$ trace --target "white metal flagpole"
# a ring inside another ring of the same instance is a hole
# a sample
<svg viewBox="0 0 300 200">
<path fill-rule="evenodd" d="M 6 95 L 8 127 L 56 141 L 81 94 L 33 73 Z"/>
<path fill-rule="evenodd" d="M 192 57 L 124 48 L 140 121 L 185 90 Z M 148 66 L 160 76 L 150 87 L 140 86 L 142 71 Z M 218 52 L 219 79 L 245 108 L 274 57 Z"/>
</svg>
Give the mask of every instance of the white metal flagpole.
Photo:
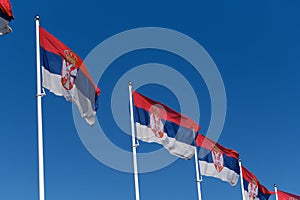
<svg viewBox="0 0 300 200">
<path fill-rule="evenodd" d="M 196 178 L 197 187 L 198 195 L 198 200 L 202 200 L 201 191 L 201 184 L 200 186 L 201 181 L 199 173 L 199 167 L 198 156 L 197 147 L 195 147 L 195 151 L 194 158 L 195 162 Z"/>
<path fill-rule="evenodd" d="M 43 200 L 45 199 L 44 180 L 44 168 L 43 147 L 43 142 L 42 121 L 42 98 L 44 95 L 41 91 L 41 76 L 40 55 L 40 44 L 39 23 L 39 16 L 36 16 L 35 21 L 36 19 L 36 62 L 37 82 L 37 114 L 38 134 L 38 158 L 39 184 L 39 200 Z"/>
<path fill-rule="evenodd" d="M 246 200 L 244 190 L 243 175 L 242 168 L 242 164 L 240 159 L 239 160 L 240 175 L 240 181 L 241 185 L 242 199 L 245 200 Z"/>
<path fill-rule="evenodd" d="M 133 162 L 134 174 L 135 192 L 135 198 L 136 200 L 140 200 L 139 190 L 139 186 L 138 173 L 137 160 L 136 149 L 138 145 L 136 142 L 135 135 L 135 128 L 133 112 L 133 107 L 132 90 L 132 82 L 129 82 L 128 84 L 129 88 L 129 92 L 130 108 L 131 127 L 132 135 L 132 144 Z"/>
<path fill-rule="evenodd" d="M 274 188 L 275 192 L 276 200 L 278 200 L 277 186 L 278 185 L 274 184 Z"/>
</svg>

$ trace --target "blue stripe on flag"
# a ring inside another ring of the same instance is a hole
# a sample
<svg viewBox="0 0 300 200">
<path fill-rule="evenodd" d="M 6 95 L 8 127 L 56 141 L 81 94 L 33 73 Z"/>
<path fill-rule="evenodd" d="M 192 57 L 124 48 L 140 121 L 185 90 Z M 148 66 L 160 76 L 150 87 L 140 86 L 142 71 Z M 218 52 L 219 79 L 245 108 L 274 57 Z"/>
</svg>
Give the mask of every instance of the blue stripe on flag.
<svg viewBox="0 0 300 200">
<path fill-rule="evenodd" d="M 62 65 L 63 61 L 61 57 L 61 56 L 58 55 L 51 52 L 47 51 L 41 47 L 40 49 L 41 51 L 41 62 L 42 66 L 44 66 L 49 72 L 54 74 L 61 75 L 62 71 Z"/>
<path fill-rule="evenodd" d="M 75 84 L 77 89 L 86 97 L 91 101 L 93 110 L 97 110 L 98 106 L 98 96 L 96 95 L 96 91 L 94 86 L 91 82 L 80 69 L 79 69 L 76 76 L 74 84 Z M 62 71 L 63 60 L 61 56 L 48 51 L 47 51 L 41 47 L 41 60 L 42 66 L 44 66 L 50 73 L 60 75 L 61 77 Z"/>
<path fill-rule="evenodd" d="M 96 110 L 98 109 L 98 102 L 97 104 L 98 99 L 98 95 L 96 95 L 96 91 L 94 86 L 91 82 L 79 68 L 77 75 L 74 83 L 79 91 L 86 97 L 91 101 L 93 109 Z"/>
<path fill-rule="evenodd" d="M 260 200 L 268 200 L 270 196 L 270 194 L 266 194 L 262 193 L 260 189 L 258 187 L 258 191 L 257 198 Z M 244 191 L 245 189 L 248 193 L 249 192 L 248 189 L 249 182 L 247 180 L 243 179 Z"/>
<path fill-rule="evenodd" d="M 167 133 L 168 137 L 174 138 L 178 141 L 188 144 L 195 145 L 195 141 L 194 140 L 196 133 L 193 133 L 193 130 L 180 126 L 179 125 L 169 121 L 161 119 L 161 120 L 164 124 L 164 132 Z M 134 106 L 134 116 L 135 122 L 137 122 L 143 125 L 150 127 L 150 113 L 147 111 L 141 108 Z"/>
<path fill-rule="evenodd" d="M 224 164 L 224 168 L 225 167 L 236 172 L 238 174 L 240 174 L 239 164 L 237 159 L 226 155 L 226 154 L 223 153 Z M 198 159 L 202 161 L 205 161 L 210 163 L 214 163 L 212 156 L 212 154 L 210 150 L 205 148 L 198 147 L 198 149 L 200 153 L 198 155 Z M 202 155 L 206 155 L 204 157 L 200 156 Z"/>
</svg>

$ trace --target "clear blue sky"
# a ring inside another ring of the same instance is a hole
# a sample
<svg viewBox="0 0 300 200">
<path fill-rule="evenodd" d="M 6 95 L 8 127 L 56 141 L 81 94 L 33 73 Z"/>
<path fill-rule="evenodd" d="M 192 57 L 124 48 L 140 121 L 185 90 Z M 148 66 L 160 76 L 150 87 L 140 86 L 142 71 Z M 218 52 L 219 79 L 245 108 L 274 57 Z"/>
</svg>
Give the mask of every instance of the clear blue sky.
<svg viewBox="0 0 300 200">
<path fill-rule="evenodd" d="M 41 15 L 41 25 L 67 45 L 84 59 L 94 47 L 111 36 L 126 30 L 141 27 L 162 27 L 178 31 L 191 37 L 204 47 L 217 65 L 225 85 L 227 100 L 227 114 L 224 128 L 218 142 L 239 152 L 245 166 L 270 190 L 275 182 L 280 189 L 299 195 L 300 166 L 299 151 L 300 130 L 299 126 L 300 112 L 300 40 L 299 1 L 291 0 L 217 1 L 110 1 L 105 2 L 93 0 L 87 1 L 70 0 L 34 1 L 22 1 L 12 0 L 14 14 L 16 19 L 10 24 L 14 32 L 0 38 L 1 70 L 2 74 L 1 83 L 0 179 L 0 199 L 17 200 L 23 199 L 38 200 L 37 142 L 35 48 L 35 14 Z M 116 171 L 106 166 L 91 155 L 81 141 L 74 125 L 71 103 L 48 92 L 43 102 L 46 200 L 79 200 L 113 199 L 134 200 L 133 174 Z M 195 75 L 191 65 L 176 55 L 164 51 L 147 49 L 131 52 L 114 61 L 97 84 L 102 91 L 99 101 L 98 119 L 109 139 L 116 145 L 130 152 L 131 138 L 118 127 L 112 116 L 111 106 L 112 90 L 120 77 L 134 66 L 154 62 L 168 65 L 184 75 L 196 91 L 198 99 L 201 104 L 201 132 L 205 134 L 209 124 L 211 106 L 207 89 L 200 75 Z M 193 160 L 178 160 L 166 168 L 153 172 L 139 175 L 141 200 L 168 200 L 197 199 Z M 240 185 L 232 187 L 228 184 L 213 178 L 203 177 L 202 188 L 203 200 L 211 200 L 224 199 L 237 200 L 241 199 Z M 144 94 L 180 111 L 179 104 L 171 90 L 156 84 L 151 84 L 138 89 Z M 139 152 L 160 148 L 153 144 L 142 143 Z M 165 75 L 167 80 L 175 77 Z M 124 118 L 124 123 L 129 123 L 129 119 Z M 127 98 L 119 100 L 127 102 Z"/>
</svg>

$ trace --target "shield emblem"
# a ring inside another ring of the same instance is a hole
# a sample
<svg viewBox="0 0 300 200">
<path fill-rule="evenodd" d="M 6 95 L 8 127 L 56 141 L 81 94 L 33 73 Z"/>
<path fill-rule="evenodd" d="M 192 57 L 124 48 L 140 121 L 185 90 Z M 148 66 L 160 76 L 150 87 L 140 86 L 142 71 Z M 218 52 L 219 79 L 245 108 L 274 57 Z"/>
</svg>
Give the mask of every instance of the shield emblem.
<svg viewBox="0 0 300 200">
<path fill-rule="evenodd" d="M 161 119 L 161 116 L 162 112 L 160 108 L 158 106 L 154 105 L 152 106 L 151 107 L 149 111 L 150 113 L 150 127 L 154 135 L 159 138 L 162 138 L 164 134 L 164 125 Z"/>
<path fill-rule="evenodd" d="M 215 168 L 219 173 L 223 170 L 224 166 L 224 160 L 222 151 L 217 147 L 215 146 L 212 150 L 212 156 Z"/>
<path fill-rule="evenodd" d="M 258 187 L 256 181 L 253 179 L 251 183 L 249 183 L 248 188 L 248 200 L 255 200 L 258 194 Z"/>
<path fill-rule="evenodd" d="M 63 60 L 62 68 L 61 81 L 62 85 L 66 90 L 70 90 L 73 88 L 75 80 L 77 73 L 77 69 L 75 65 L 76 65 L 77 59 L 76 55 L 74 55 L 71 51 L 67 50 L 64 50 L 66 59 Z"/>
</svg>

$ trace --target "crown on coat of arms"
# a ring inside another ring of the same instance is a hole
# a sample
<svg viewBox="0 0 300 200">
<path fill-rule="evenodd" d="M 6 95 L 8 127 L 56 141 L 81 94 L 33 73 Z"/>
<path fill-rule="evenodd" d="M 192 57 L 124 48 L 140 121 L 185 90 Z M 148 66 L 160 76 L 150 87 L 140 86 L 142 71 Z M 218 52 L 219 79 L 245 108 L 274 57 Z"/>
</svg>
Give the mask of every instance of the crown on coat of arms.
<svg viewBox="0 0 300 200">
<path fill-rule="evenodd" d="M 76 64 L 78 60 L 77 57 L 72 51 L 68 50 L 64 50 L 65 58 L 66 56 L 66 61 L 74 65 Z"/>
<path fill-rule="evenodd" d="M 257 185 L 257 181 L 254 179 L 251 180 L 252 184 Z"/>
<path fill-rule="evenodd" d="M 158 107 L 157 106 L 153 106 L 151 109 L 152 113 L 155 115 L 159 115 L 160 111 Z"/>
<path fill-rule="evenodd" d="M 221 150 L 216 146 L 214 146 L 213 148 L 213 152 L 214 151 L 218 153 L 221 153 Z"/>
</svg>

